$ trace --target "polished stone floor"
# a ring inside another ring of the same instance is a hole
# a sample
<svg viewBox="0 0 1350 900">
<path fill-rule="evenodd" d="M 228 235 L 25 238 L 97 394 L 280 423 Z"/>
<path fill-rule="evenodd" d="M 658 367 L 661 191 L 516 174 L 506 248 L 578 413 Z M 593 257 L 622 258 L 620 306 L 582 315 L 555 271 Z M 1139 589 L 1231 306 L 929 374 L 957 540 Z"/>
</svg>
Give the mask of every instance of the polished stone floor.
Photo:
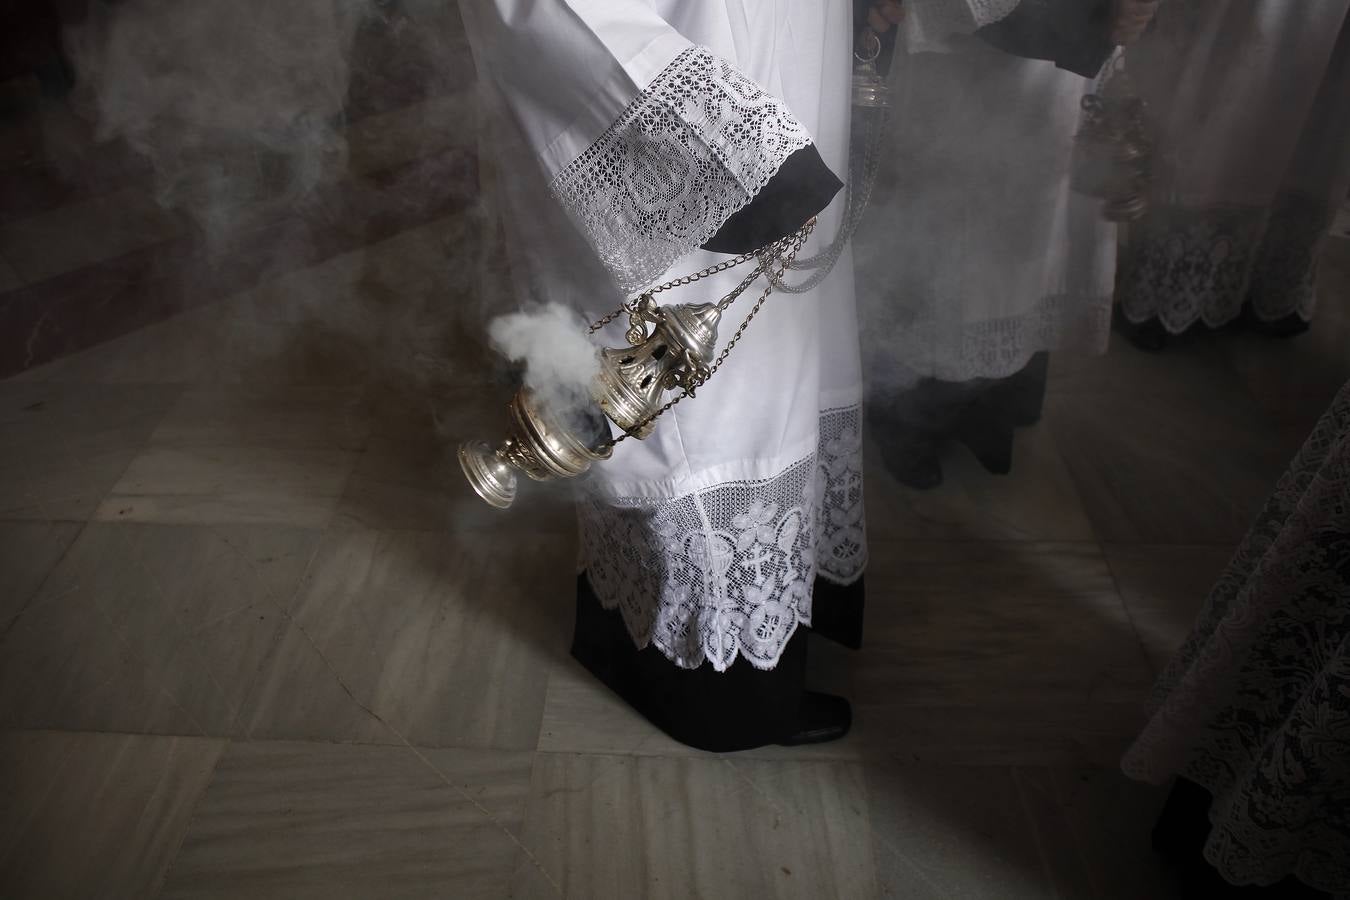
<svg viewBox="0 0 1350 900">
<path fill-rule="evenodd" d="M 1259 503 L 1322 405 L 1349 371 L 1346 245 L 1333 246 L 1325 311 L 1309 334 L 1283 343 L 1219 334 L 1148 356 L 1119 341 L 1103 359 L 1056 358 L 1045 422 L 1019 435 L 1014 475 L 989 477 L 961 450 L 947 458 L 947 483 L 928 494 L 903 489 L 877 464 L 868 473 L 873 552 L 866 648 L 814 647 L 815 677 L 855 698 L 857 731 L 840 744 L 719 757 L 691 752 L 665 739 L 588 678 L 566 655 L 574 533 L 563 501 L 546 495 L 503 515 L 481 508 L 462 485 L 443 440 L 492 426 L 496 392 L 472 384 L 419 403 L 413 391 L 250 338 L 264 305 L 315 292 L 415 290 L 459 226 L 440 220 L 239 295 L 0 382 L 0 727 L 0 892 L 9 897 L 637 897 L 1167 897 L 1171 888 L 1146 839 L 1161 792 L 1125 782 L 1114 762 L 1139 725 L 1148 688 Z"/>
<path fill-rule="evenodd" d="M 693 752 L 664 738 L 588 677 L 567 657 L 575 536 L 565 500 L 545 493 L 502 515 L 470 497 L 448 449 L 455 438 L 496 432 L 501 395 L 474 355 L 457 346 L 438 309 L 477 300 L 456 263 L 476 241 L 472 206 L 449 204 L 349 240 L 241 287 L 0 382 L 0 895 L 8 898 L 779 897 L 822 898 L 1168 898 L 1176 891 L 1147 841 L 1163 792 L 1126 782 L 1115 763 L 1140 725 L 1150 687 L 1266 493 L 1350 368 L 1350 240 L 1333 241 L 1324 264 L 1324 305 L 1310 333 L 1279 343 L 1245 334 L 1202 335 L 1150 356 L 1118 340 L 1104 358 L 1054 357 L 1044 422 L 1019 434 L 1013 475 L 990 477 L 962 450 L 952 450 L 941 488 L 921 494 L 895 484 L 869 446 L 870 569 L 866 646 L 857 653 L 813 645 L 814 679 L 855 699 L 856 731 L 840 744 L 719 756 Z M 93 289 L 108 262 L 173 243 L 180 227 L 134 178 L 110 192 L 34 199 L 0 221 L 0 293 Z M 456 96 L 420 98 L 352 131 L 363 171 L 383 172 L 428 152 L 472 155 L 472 130 L 426 133 L 420 124 L 465 115 Z M 5 144 L 3 166 L 28 165 Z"/>
</svg>

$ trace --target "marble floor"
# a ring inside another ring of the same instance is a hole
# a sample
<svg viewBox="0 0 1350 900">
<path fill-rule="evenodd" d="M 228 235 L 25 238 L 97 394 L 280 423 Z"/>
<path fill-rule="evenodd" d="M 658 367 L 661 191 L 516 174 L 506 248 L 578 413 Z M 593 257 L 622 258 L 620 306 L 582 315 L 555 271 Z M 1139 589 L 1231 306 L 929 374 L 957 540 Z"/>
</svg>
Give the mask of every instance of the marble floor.
<svg viewBox="0 0 1350 900">
<path fill-rule="evenodd" d="M 481 251 L 471 196 L 401 218 L 382 205 L 376 226 L 308 242 L 309 252 L 223 291 L 189 266 L 173 310 L 0 381 L 0 895 L 9 898 L 759 898 L 1170 898 L 1178 892 L 1147 841 L 1164 792 L 1125 781 L 1115 763 L 1139 727 L 1150 686 L 1282 468 L 1350 369 L 1350 239 L 1332 240 L 1324 264 L 1324 305 L 1310 333 L 1278 343 L 1243 334 L 1200 335 L 1152 356 L 1117 340 L 1103 358 L 1054 357 L 1044 422 L 1019 434 L 1012 476 L 988 476 L 963 449 L 950 453 L 943 486 L 920 494 L 894 483 L 869 445 L 870 572 L 867 643 L 860 652 L 813 644 L 813 680 L 854 698 L 857 728 L 840 744 L 719 756 L 693 752 L 663 737 L 582 672 L 568 655 L 575 533 L 566 500 L 546 492 L 502 515 L 471 497 L 448 450 L 451 439 L 493 430 L 500 398 L 492 373 L 439 311 L 477 296 L 450 261 Z M 145 200 L 151 190 L 133 166 L 113 187 L 21 196 L 0 215 L 0 298 L 97 297 L 109 264 L 175 245 L 186 225 Z M 465 116 L 462 90 L 404 100 L 351 125 L 354 189 L 380 194 L 382 173 L 432 156 L 471 174 L 472 131 L 426 132 L 425 123 Z M 29 167 L 9 126 L 0 130 L 0 170 Z"/>
<path fill-rule="evenodd" d="M 488 424 L 496 393 L 470 384 L 423 399 L 405 382 L 311 362 L 304 349 L 249 340 L 261 307 L 315 291 L 411 290 L 461 226 L 440 220 L 265 285 L 0 382 L 0 851 L 0 893 L 7 897 L 823 897 L 1156 898 L 1176 895 L 1146 836 L 1163 795 L 1120 777 L 1114 763 L 1139 725 L 1147 692 L 1244 527 L 1322 405 L 1350 370 L 1344 350 L 1350 317 L 1332 301 L 1309 334 L 1278 344 L 1234 334 L 1200 338 L 1152 356 L 1117 341 L 1105 358 L 1056 358 L 1044 423 L 1019 435 L 1013 476 L 988 476 L 961 450 L 948 457 L 946 484 L 926 494 L 903 489 L 877 464 L 868 472 L 872 539 L 867 645 L 859 652 L 813 646 L 814 678 L 855 698 L 857 730 L 841 744 L 717 756 L 692 752 L 665 739 L 584 674 L 566 654 L 574 536 L 565 503 L 547 494 L 504 515 L 480 506 L 461 483 L 444 441 Z M 1332 246 L 1327 297 L 1350 288 L 1350 244 Z"/>
</svg>

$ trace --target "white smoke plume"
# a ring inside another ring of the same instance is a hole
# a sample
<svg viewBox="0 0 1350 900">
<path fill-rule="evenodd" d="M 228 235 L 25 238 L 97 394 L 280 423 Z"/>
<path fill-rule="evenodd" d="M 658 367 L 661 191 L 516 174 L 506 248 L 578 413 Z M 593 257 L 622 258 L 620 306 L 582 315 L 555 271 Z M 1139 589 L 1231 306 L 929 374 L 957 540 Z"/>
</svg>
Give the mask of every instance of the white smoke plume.
<svg viewBox="0 0 1350 900">
<path fill-rule="evenodd" d="M 524 366 L 524 383 L 556 414 L 570 418 L 592 407 L 591 386 L 600 370 L 599 347 L 588 338 L 586 321 L 575 312 L 557 303 L 550 303 L 533 310 L 514 313 L 497 318 L 490 323 L 489 333 L 493 348 L 506 357 Z"/>
<path fill-rule="evenodd" d="M 242 217 L 266 211 L 255 208 L 293 204 L 308 191 L 346 170 L 347 146 L 343 134 L 343 111 L 350 79 L 351 48 L 359 27 L 375 10 L 372 0 L 288 0 L 284 3 L 184 3 L 171 0 L 138 0 L 113 6 L 96 5 L 89 20 L 66 34 L 66 42 L 78 75 L 84 104 L 95 108 L 102 139 L 121 138 L 152 163 L 160 204 L 190 214 L 212 240 L 226 238 Z"/>
<path fill-rule="evenodd" d="M 230 297 L 220 343 L 237 348 L 242 378 L 285 370 L 287 378 L 361 377 L 435 403 L 471 377 L 491 377 L 484 306 L 473 301 L 481 247 L 492 244 L 468 213 L 403 226 L 399 221 L 406 207 L 453 208 L 453 197 L 466 192 L 449 161 L 473 144 L 472 68 L 455 4 L 434 0 L 241 0 L 233 3 L 126 0 L 95 5 L 63 35 L 77 79 L 69 103 L 76 115 L 92 124 L 99 142 L 122 142 L 148 161 L 154 198 L 174 220 L 174 237 L 206 250 L 212 265 L 237 266 L 247 251 L 248 292 Z M 197 306 L 196 298 L 183 297 L 184 310 Z"/>
</svg>

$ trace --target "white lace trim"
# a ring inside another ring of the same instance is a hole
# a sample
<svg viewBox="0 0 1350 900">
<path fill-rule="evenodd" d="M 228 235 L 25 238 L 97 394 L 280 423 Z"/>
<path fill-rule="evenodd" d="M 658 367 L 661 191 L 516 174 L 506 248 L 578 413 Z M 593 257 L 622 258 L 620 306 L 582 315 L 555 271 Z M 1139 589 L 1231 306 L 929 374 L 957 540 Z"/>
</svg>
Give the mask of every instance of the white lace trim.
<svg viewBox="0 0 1350 900">
<path fill-rule="evenodd" d="M 772 669 L 799 624 L 811 624 L 813 579 L 818 575 L 846 585 L 861 576 L 867 560 L 864 515 L 859 406 L 822 413 L 819 451 L 762 481 L 722 483 L 683 497 L 659 500 L 636 498 L 616 500 L 589 495 L 579 503 L 583 567 L 604 607 L 620 609 L 636 646 L 653 645 L 680 667 L 695 668 L 707 660 L 723 672 L 741 655 L 759 669 Z"/>
<path fill-rule="evenodd" d="M 1248 303 L 1260 322 L 1273 322 L 1295 315 L 1308 322 L 1315 312 L 1317 260 L 1332 213 L 1330 208 L 1302 195 L 1290 194 L 1269 209 L 1256 207 L 1160 208 L 1132 238 L 1132 245 L 1122 259 L 1117 298 L 1126 320 L 1137 325 L 1155 318 L 1172 334 L 1180 334 L 1200 322 L 1208 329 L 1220 329 L 1239 317 Z"/>
<path fill-rule="evenodd" d="M 900 359 L 913 375 L 952 381 L 964 381 L 976 378 L 1005 378 L 1021 370 L 1035 353 L 1072 346 L 1075 350 L 1092 353 L 1105 352 L 1110 332 L 1112 302 L 1110 296 L 1053 295 L 1042 298 L 1032 309 L 1006 317 L 962 323 L 924 317 L 908 322 L 883 351 L 887 359 Z M 933 303 L 934 315 L 941 316 L 944 310 L 961 308 L 956 302 Z"/>
<path fill-rule="evenodd" d="M 968 0 L 978 27 L 983 27 L 1001 20 L 1011 14 L 1020 4 L 1023 0 Z"/>
<path fill-rule="evenodd" d="M 651 283 L 680 257 L 706 243 L 727 219 L 757 194 L 792 153 L 812 143 L 810 135 L 781 101 L 767 94 L 750 79 L 703 47 L 690 47 L 664 69 L 597 141 L 557 174 L 550 188 L 593 247 L 622 290 L 631 293 Z"/>
<path fill-rule="evenodd" d="M 1270 885 L 1291 874 L 1310 887 L 1333 895 L 1350 893 L 1350 567 L 1345 566 L 1350 537 L 1350 385 L 1344 387 L 1306 442 L 1213 589 L 1190 634 L 1158 682 L 1150 720 L 1121 763 L 1128 776 L 1159 785 L 1178 774 L 1205 787 L 1215 797 L 1208 814 L 1213 828 L 1204 847 L 1204 857 L 1232 885 Z"/>
</svg>

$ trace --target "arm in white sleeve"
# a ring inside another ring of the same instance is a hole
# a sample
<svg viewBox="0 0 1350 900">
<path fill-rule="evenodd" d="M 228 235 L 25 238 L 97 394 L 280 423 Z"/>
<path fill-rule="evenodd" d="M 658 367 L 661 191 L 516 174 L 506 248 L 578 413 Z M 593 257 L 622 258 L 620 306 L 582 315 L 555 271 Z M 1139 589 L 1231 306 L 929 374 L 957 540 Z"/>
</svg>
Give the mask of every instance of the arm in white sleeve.
<svg viewBox="0 0 1350 900">
<path fill-rule="evenodd" d="M 559 202 L 620 287 L 628 292 L 647 285 L 682 255 L 711 241 L 726 221 L 752 201 L 792 155 L 811 146 L 811 137 L 787 107 L 727 62 L 687 40 L 641 0 L 459 0 L 480 77 L 489 81 L 505 102 Z"/>
</svg>

